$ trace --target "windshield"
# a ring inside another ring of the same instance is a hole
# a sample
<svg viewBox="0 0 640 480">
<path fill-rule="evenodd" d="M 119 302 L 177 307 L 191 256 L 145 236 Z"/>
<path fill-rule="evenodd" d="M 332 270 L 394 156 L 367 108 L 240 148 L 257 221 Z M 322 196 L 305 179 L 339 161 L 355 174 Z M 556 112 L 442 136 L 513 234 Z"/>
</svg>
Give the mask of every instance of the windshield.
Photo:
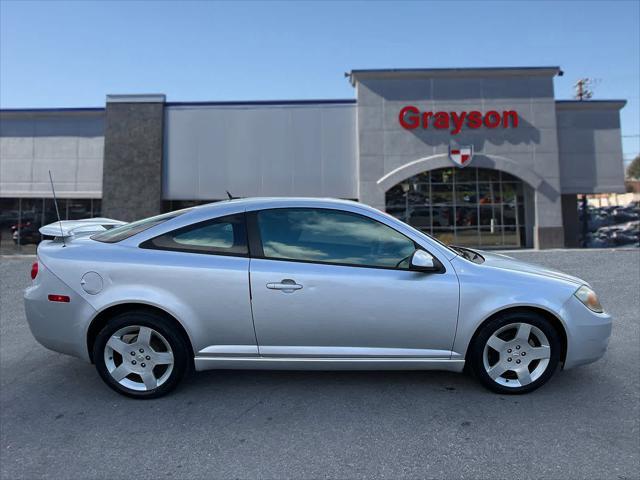
<svg viewBox="0 0 640 480">
<path fill-rule="evenodd" d="M 409 224 L 386 212 L 379 212 L 391 219 L 402 222 L 405 226 L 416 232 L 421 235 L 428 237 L 431 240 L 435 242 L 443 247 L 449 251 L 454 255 L 461 255 L 459 251 L 451 246 L 446 244 L 440 240 L 433 236 L 427 233 L 417 229 Z"/>
<path fill-rule="evenodd" d="M 92 236 L 90 238 L 97 241 L 108 243 L 115 243 L 123 240 L 164 222 L 177 217 L 191 210 L 191 208 L 188 208 L 147 218 L 126 224 Z"/>
</svg>

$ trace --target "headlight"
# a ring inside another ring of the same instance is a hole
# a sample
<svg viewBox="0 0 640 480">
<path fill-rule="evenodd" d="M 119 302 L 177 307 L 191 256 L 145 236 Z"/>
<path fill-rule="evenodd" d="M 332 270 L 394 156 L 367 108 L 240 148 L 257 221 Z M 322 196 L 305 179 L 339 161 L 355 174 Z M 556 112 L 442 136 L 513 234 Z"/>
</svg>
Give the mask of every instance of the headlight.
<svg viewBox="0 0 640 480">
<path fill-rule="evenodd" d="M 603 308 L 600 303 L 596 294 L 592 289 L 584 285 L 577 290 L 574 294 L 585 306 L 594 312 L 598 313 L 602 313 L 604 312 Z"/>
</svg>

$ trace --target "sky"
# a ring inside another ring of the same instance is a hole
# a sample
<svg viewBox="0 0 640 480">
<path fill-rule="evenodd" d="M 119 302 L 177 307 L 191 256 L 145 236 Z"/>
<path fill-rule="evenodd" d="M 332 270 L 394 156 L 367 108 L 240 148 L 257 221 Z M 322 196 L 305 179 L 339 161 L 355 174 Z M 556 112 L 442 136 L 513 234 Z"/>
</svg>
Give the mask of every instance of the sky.
<svg viewBox="0 0 640 480">
<path fill-rule="evenodd" d="M 39 2 L 0 0 L 0 108 L 19 108 L 104 106 L 106 93 L 165 93 L 169 101 L 353 98 L 355 92 L 343 75 L 352 69 L 385 68 L 515 66 L 560 66 L 566 74 L 555 79 L 556 98 L 571 98 L 575 81 L 582 77 L 594 78 L 594 99 L 626 99 L 628 103 L 621 113 L 624 157 L 629 160 L 640 152 L 640 1 L 524 1 L 372 2 L 327 1 L 321 2 L 105 1 Z"/>
</svg>

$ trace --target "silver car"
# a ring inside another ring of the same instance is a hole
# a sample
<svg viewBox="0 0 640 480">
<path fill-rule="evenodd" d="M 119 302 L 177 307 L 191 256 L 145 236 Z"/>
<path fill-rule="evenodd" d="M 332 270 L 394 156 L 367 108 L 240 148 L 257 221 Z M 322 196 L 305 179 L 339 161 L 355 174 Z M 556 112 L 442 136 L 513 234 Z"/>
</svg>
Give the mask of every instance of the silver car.
<svg viewBox="0 0 640 480">
<path fill-rule="evenodd" d="M 606 350 L 612 323 L 587 282 L 566 274 L 514 260 L 508 256 L 445 245 L 386 214 L 357 202 L 311 199 L 275 198 L 231 200 L 178 211 L 126 224 L 106 219 L 52 224 L 40 230 L 56 239 L 42 242 L 32 272 L 33 284 L 25 290 L 26 315 L 33 335 L 45 347 L 92 362 L 107 385 L 122 394 L 138 398 L 158 397 L 172 390 L 191 369 L 409 369 L 462 371 L 466 366 L 487 388 L 500 393 L 525 393 L 545 384 L 560 364 L 566 369 L 598 360 Z"/>
</svg>

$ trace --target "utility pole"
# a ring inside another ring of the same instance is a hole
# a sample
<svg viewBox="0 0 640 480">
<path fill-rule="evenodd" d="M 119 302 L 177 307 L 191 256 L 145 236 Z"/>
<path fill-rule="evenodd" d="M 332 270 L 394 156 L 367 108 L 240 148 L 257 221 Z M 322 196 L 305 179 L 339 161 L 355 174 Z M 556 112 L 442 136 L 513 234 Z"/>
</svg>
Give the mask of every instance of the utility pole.
<svg viewBox="0 0 640 480">
<path fill-rule="evenodd" d="M 574 85 L 574 98 L 580 101 L 592 99 L 593 93 L 591 88 L 594 82 L 593 79 L 587 78 L 580 78 Z"/>
<path fill-rule="evenodd" d="M 581 215 L 582 224 L 581 247 L 586 248 L 588 243 L 587 239 L 588 233 L 589 214 L 588 209 L 588 204 L 587 195 L 583 193 L 582 198 L 582 217 Z"/>
<path fill-rule="evenodd" d="M 574 98 L 579 101 L 588 100 L 593 97 L 593 92 L 591 87 L 596 83 L 593 79 L 584 77 L 578 80 L 574 85 Z M 588 203 L 587 194 L 582 194 L 582 213 L 581 222 L 582 224 L 581 247 L 585 248 L 588 244 L 588 239 L 587 241 L 589 220 L 590 216 L 588 210 Z"/>
</svg>

